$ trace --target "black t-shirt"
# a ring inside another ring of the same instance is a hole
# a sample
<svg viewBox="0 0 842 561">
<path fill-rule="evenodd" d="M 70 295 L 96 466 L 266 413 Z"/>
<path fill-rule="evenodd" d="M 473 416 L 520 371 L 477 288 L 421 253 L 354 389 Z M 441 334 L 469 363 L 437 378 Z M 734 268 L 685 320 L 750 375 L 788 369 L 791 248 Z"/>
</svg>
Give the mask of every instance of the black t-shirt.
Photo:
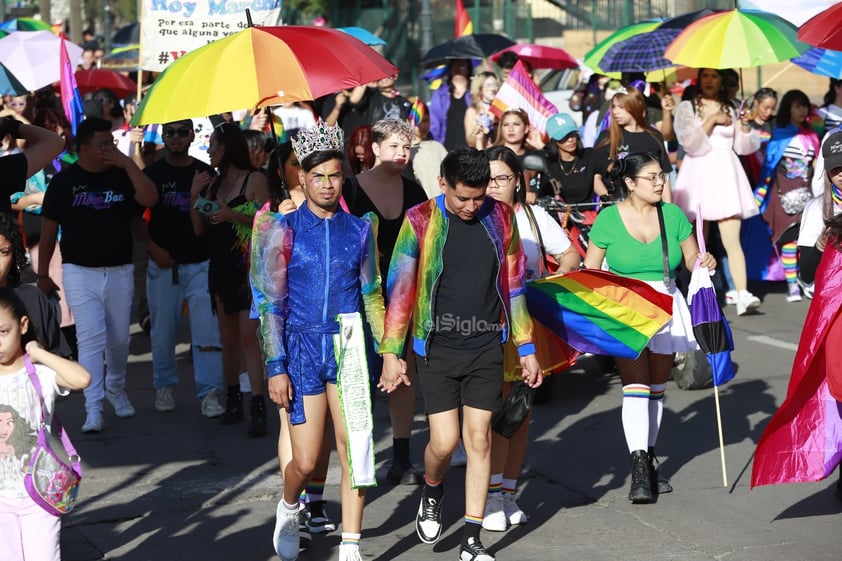
<svg viewBox="0 0 842 561">
<path fill-rule="evenodd" d="M 203 162 L 194 159 L 189 166 L 173 166 L 164 160 L 160 160 L 145 168 L 144 172 L 151 178 L 155 185 L 159 195 L 158 203 L 150 209 L 149 234 L 153 241 L 168 251 L 176 262 L 184 264 L 204 262 L 209 259 L 207 239 L 195 235 L 191 219 L 191 208 L 190 191 L 194 174 L 198 172 L 211 171 L 211 167 Z"/>
<path fill-rule="evenodd" d="M 0 157 L 0 175 L 3 187 L 0 193 L 0 211 L 8 214 L 12 213 L 10 198 L 13 193 L 24 191 L 27 178 L 26 173 L 27 173 L 28 163 L 25 155 L 21 153 Z"/>
<path fill-rule="evenodd" d="M 448 211 L 448 229 L 443 251 L 443 269 L 438 281 L 438 288 L 435 295 L 434 312 L 435 323 L 430 348 L 440 347 L 448 350 L 467 351 L 482 350 L 501 343 L 501 304 L 497 289 L 497 278 L 499 265 L 495 247 L 484 225 L 477 220 L 466 222 Z"/>
<path fill-rule="evenodd" d="M 662 171 L 668 173 L 673 170 L 661 133 L 653 129 L 647 131 L 635 132 L 624 131 L 616 152 L 616 159 L 624 159 L 629 153 L 648 152 L 660 157 Z M 601 133 L 597 139 L 594 150 L 595 168 L 598 173 L 605 175 L 610 162 L 609 158 L 610 154 L 608 144 L 601 145 L 603 141 L 609 139 L 609 131 L 607 130 Z"/>
<path fill-rule="evenodd" d="M 539 192 L 539 197 L 554 196 L 555 192 L 549 178 L 552 178 L 559 182 L 561 189 L 560 195 L 563 201 L 572 204 L 588 202 L 593 199 L 593 180 L 595 172 L 593 153 L 591 149 L 586 149 L 581 158 L 577 158 L 573 161 L 561 163 L 557 158 L 553 161 L 548 156 L 546 159 L 550 177 L 544 177 Z"/>
<path fill-rule="evenodd" d="M 125 170 L 115 167 L 96 174 L 85 170 L 76 163 L 66 168 L 53 178 L 46 192 L 41 216 L 58 222 L 61 228 L 60 246 L 64 262 L 86 267 L 120 266 L 132 263 L 132 242 L 131 220 L 138 207 L 134 199 L 134 186 Z"/>
<path fill-rule="evenodd" d="M 343 196 L 349 207 L 351 214 L 361 217 L 368 212 L 374 212 L 379 218 L 377 241 L 378 249 L 380 256 L 380 266 L 381 276 L 385 284 L 389 265 L 394 248 L 404 217 L 406 210 L 427 200 L 427 194 L 418 183 L 402 176 L 403 190 L 403 198 L 402 211 L 396 219 L 386 220 L 365 192 L 359 185 L 357 178 L 353 176 L 346 179 L 343 185 Z"/>
<path fill-rule="evenodd" d="M 369 125 L 373 125 L 378 121 L 385 119 L 393 119 L 405 121 L 408 118 L 411 107 L 411 103 L 404 97 L 399 95 L 393 96 L 386 96 L 382 95 L 379 89 L 368 87 L 363 98 L 356 106 L 356 110 L 362 110 L 365 116 L 363 121 Z"/>
<path fill-rule="evenodd" d="M 456 148 L 467 146 L 464 122 L 467 107 L 466 96 L 459 98 L 451 96 L 451 100 L 446 119 L 446 132 L 443 144 L 450 151 Z"/>
</svg>

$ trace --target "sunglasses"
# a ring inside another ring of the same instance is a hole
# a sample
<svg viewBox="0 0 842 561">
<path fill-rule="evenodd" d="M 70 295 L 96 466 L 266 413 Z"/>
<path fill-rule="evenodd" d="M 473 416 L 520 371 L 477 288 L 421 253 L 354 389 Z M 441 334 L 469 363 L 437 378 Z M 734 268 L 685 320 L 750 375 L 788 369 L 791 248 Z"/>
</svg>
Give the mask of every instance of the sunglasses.
<svg viewBox="0 0 842 561">
<path fill-rule="evenodd" d="M 171 138 L 177 135 L 178 136 L 183 138 L 189 136 L 192 131 L 187 128 L 181 128 L 177 129 L 166 129 L 163 131 L 163 135 L 168 138 Z"/>
</svg>

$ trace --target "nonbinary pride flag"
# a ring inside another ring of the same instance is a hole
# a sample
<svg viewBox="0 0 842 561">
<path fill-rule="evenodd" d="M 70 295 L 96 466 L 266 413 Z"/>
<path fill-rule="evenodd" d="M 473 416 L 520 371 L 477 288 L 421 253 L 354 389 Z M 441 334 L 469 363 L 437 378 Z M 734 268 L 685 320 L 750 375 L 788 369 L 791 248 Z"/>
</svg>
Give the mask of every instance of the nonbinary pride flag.
<svg viewBox="0 0 842 561">
<path fill-rule="evenodd" d="M 510 109 L 521 109 L 525 110 L 529 119 L 529 123 L 543 134 L 546 134 L 546 123 L 549 117 L 557 113 L 557 108 L 548 100 L 544 96 L 529 76 L 521 61 L 518 61 L 501 87 L 491 105 L 490 111 L 500 119 L 504 112 Z"/>
<path fill-rule="evenodd" d="M 74 66 L 70 60 L 66 46 L 66 37 L 62 32 L 61 36 L 60 55 L 60 92 L 63 109 L 67 118 L 70 123 L 73 136 L 75 137 L 78 125 L 84 118 L 84 111 L 82 99 L 79 92 L 74 72 Z"/>
<path fill-rule="evenodd" d="M 636 358 L 646 346 L 653 335 L 672 319 L 673 296 L 658 291 L 642 281 L 619 276 L 605 271 L 588 269 L 538 279 L 527 284 L 527 301 L 530 315 L 578 351 L 582 352 L 626 358 Z"/>
</svg>

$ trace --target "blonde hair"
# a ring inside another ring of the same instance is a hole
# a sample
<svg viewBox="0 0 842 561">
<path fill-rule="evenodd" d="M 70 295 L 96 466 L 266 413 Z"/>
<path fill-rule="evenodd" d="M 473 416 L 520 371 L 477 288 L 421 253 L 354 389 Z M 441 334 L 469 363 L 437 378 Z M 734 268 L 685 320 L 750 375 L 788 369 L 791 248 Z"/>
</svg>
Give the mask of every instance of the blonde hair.
<svg viewBox="0 0 842 561">
<path fill-rule="evenodd" d="M 499 81 L 495 73 L 488 71 L 484 71 L 471 77 L 470 90 L 472 105 L 475 109 L 479 110 L 482 102 L 482 91 L 485 81 L 490 78 L 494 78 L 499 86 Z"/>
</svg>

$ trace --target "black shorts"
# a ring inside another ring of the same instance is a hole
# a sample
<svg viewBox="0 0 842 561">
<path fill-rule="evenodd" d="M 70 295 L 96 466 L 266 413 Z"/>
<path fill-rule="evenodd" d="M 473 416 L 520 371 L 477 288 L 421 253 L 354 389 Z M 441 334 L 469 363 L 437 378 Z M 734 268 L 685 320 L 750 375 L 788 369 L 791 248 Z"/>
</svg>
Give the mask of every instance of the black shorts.
<svg viewBox="0 0 842 561">
<path fill-rule="evenodd" d="M 503 379 L 503 346 L 497 344 L 482 351 L 455 352 L 435 349 L 427 360 L 423 357 L 416 356 L 417 375 L 416 379 L 420 381 L 428 415 L 456 409 L 461 405 L 494 412 L 499 409 L 501 402 Z"/>
</svg>

